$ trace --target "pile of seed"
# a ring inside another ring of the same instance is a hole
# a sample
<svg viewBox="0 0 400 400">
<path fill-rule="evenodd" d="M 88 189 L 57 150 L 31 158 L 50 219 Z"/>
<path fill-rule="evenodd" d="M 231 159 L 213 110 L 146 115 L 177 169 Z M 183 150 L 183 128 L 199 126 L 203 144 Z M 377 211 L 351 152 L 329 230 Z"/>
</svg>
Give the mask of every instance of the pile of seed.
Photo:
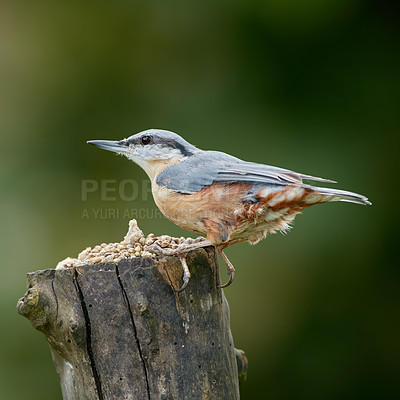
<svg viewBox="0 0 400 400">
<path fill-rule="evenodd" d="M 143 233 L 139 228 L 135 219 L 132 219 L 129 223 L 129 229 L 123 240 L 118 243 L 103 243 L 92 248 L 88 247 L 79 254 L 77 258 L 73 258 L 69 257 L 63 260 L 58 263 L 56 269 L 69 268 L 90 264 L 106 262 L 117 263 L 123 258 L 142 257 L 153 257 L 157 255 L 146 248 L 154 244 L 162 248 L 174 249 L 181 245 L 193 243 L 194 239 L 181 237 L 177 238 L 164 235 L 157 237 L 151 232 L 146 238 Z"/>
</svg>

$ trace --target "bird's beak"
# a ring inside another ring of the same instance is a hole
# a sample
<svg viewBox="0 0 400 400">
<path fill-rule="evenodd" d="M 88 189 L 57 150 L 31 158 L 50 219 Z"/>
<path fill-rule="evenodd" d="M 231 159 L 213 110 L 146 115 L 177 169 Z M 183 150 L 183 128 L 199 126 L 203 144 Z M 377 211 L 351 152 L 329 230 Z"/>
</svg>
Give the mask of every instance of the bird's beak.
<svg viewBox="0 0 400 400">
<path fill-rule="evenodd" d="M 87 143 L 106 150 L 119 153 L 124 152 L 128 150 L 127 144 L 123 142 L 125 141 L 119 141 L 99 140 L 90 140 L 92 141 L 87 141 Z"/>
</svg>

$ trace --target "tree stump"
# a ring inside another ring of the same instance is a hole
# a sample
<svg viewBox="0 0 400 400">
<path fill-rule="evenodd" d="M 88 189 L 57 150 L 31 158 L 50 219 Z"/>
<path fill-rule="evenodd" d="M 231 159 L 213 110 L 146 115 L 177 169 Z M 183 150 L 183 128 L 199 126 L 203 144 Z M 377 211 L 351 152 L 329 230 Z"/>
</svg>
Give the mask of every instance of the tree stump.
<svg viewBox="0 0 400 400">
<path fill-rule="evenodd" d="M 44 333 L 49 344 L 60 381 L 64 400 L 77 399 L 136 399 L 140 400 L 159 399 L 227 399 L 232 400 L 239 399 L 239 375 L 242 381 L 247 369 L 247 361 L 243 353 L 234 349 L 229 320 L 229 307 L 222 290 L 217 288 L 219 281 L 216 257 L 213 247 L 192 251 L 187 257 L 192 276 L 187 288 L 181 293 L 174 291 L 182 285 L 182 268 L 178 257 L 152 258 L 134 258 L 121 260 L 118 264 L 104 263 L 88 265 L 74 269 L 44 270 L 28 274 L 28 291 L 18 303 L 18 312 L 29 319 L 34 327 Z"/>
</svg>

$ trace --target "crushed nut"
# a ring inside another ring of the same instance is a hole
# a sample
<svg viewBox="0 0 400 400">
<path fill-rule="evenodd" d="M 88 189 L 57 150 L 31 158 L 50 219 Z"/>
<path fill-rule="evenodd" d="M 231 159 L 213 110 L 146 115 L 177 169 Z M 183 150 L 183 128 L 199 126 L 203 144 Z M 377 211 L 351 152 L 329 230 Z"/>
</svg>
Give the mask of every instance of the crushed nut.
<svg viewBox="0 0 400 400">
<path fill-rule="evenodd" d="M 119 243 L 101 243 L 101 245 L 96 245 L 94 248 L 88 247 L 80 253 L 77 258 L 73 258 L 69 257 L 61 261 L 57 264 L 56 269 L 71 268 L 90 264 L 111 262 L 116 263 L 124 258 L 143 257 L 153 257 L 157 255 L 147 249 L 151 245 L 155 244 L 163 248 L 168 248 L 173 249 L 182 244 L 192 243 L 195 239 L 182 237 L 178 238 L 163 235 L 156 237 L 152 232 L 145 237 L 143 233 L 139 228 L 135 219 L 132 219 L 129 223 L 129 229 L 123 240 Z"/>
</svg>

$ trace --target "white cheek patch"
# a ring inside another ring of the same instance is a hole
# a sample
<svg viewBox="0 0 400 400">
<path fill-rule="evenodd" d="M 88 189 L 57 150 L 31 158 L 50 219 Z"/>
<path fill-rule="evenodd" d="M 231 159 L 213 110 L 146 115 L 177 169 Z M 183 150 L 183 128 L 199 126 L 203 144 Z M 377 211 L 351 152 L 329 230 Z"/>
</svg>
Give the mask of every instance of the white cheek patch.
<svg viewBox="0 0 400 400">
<path fill-rule="evenodd" d="M 181 150 L 168 147 L 165 147 L 159 144 L 156 145 L 140 146 L 135 147 L 135 151 L 136 155 L 146 160 L 166 160 L 171 159 L 177 157 L 182 157 Z"/>
<path fill-rule="evenodd" d="M 127 158 L 141 166 L 142 161 L 151 162 L 165 160 L 176 158 L 183 158 L 182 153 L 177 149 L 169 148 L 159 145 L 150 145 L 148 146 L 138 146 L 134 148 L 130 149 L 125 153 L 121 153 L 127 157 Z"/>
<path fill-rule="evenodd" d="M 173 159 L 184 159 L 180 150 L 171 148 L 165 147 L 161 145 L 141 145 L 129 149 L 121 154 L 126 156 L 130 160 L 134 162 L 138 165 L 150 176 L 152 175 L 154 168 L 158 166 L 160 161 L 167 161 Z"/>
</svg>

